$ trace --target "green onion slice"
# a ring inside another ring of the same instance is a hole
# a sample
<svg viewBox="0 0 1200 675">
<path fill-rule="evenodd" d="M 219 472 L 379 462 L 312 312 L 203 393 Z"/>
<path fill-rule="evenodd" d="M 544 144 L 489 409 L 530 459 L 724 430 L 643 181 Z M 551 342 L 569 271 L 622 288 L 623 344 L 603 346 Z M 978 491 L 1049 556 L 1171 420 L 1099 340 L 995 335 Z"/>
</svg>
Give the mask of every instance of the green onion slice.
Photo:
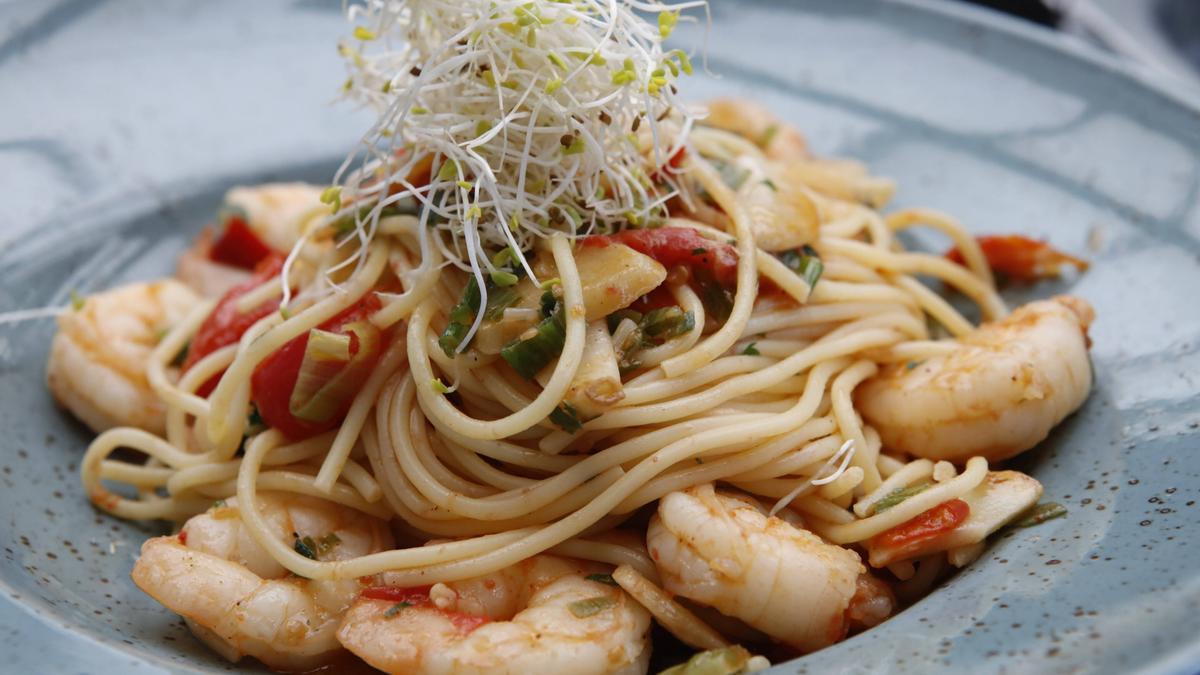
<svg viewBox="0 0 1200 675">
<path fill-rule="evenodd" d="M 648 338 L 657 341 L 664 341 L 687 333 L 693 329 L 695 325 L 694 315 L 690 312 L 685 312 L 679 307 L 674 306 L 670 307 L 658 308 L 647 313 L 642 320 L 640 326 L 644 335 Z"/>
<path fill-rule="evenodd" d="M 1025 528 L 1035 526 L 1050 520 L 1066 516 L 1068 512 L 1064 506 L 1056 502 L 1050 502 L 1037 505 L 1025 513 L 1023 517 L 1014 523 L 1015 527 Z"/>
<path fill-rule="evenodd" d="M 578 417 L 578 413 L 574 407 L 568 403 L 564 402 L 553 410 L 549 416 L 549 420 L 568 433 L 575 433 L 581 429 L 582 424 Z"/>
<path fill-rule="evenodd" d="M 895 489 L 876 503 L 874 513 L 880 513 L 889 509 L 899 504 L 907 499 L 921 493 L 933 485 L 927 482 L 921 484 L 905 487 Z"/>
<path fill-rule="evenodd" d="M 561 354 L 565 341 L 566 320 L 564 307 L 560 303 L 549 316 L 541 320 L 528 338 L 514 340 L 501 349 L 501 356 L 518 373 L 527 379 L 531 379 L 544 367 Z"/>
<path fill-rule="evenodd" d="M 380 329 L 368 321 L 358 321 L 343 327 L 343 335 L 317 329 L 311 331 L 297 380 L 289 401 L 289 411 L 298 419 L 316 423 L 326 422 L 337 414 L 346 401 L 354 395 L 361 383 L 368 375 L 374 354 L 378 351 L 381 335 Z M 357 352 L 352 349 L 352 340 L 357 340 Z"/>
<path fill-rule="evenodd" d="M 738 645 L 710 650 L 697 654 L 686 662 L 662 671 L 658 675 L 735 675 L 742 672 L 751 658 L 751 654 L 745 649 Z"/>
<path fill-rule="evenodd" d="M 822 275 L 824 267 L 817 252 L 811 246 L 805 245 L 799 250 L 786 251 L 778 255 L 779 260 L 804 279 L 810 288 L 814 287 Z"/>
</svg>

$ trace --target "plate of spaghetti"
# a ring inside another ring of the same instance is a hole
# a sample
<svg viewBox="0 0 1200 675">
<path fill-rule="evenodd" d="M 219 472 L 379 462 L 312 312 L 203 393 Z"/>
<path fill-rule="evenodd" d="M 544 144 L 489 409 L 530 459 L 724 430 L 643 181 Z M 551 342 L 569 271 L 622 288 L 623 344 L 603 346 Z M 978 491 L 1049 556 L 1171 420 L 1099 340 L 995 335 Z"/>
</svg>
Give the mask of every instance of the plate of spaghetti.
<svg viewBox="0 0 1200 675">
<path fill-rule="evenodd" d="M 1173 673 L 1197 667 L 1192 615 L 1200 583 L 1185 549 L 1196 533 L 1196 382 L 1197 182 L 1196 109 L 1147 76 L 986 14 L 906 3 L 723 3 L 616 0 L 361 0 L 333 12 L 317 7 L 247 9 L 253 44 L 171 76 L 189 80 L 258 58 L 234 83 L 240 109 L 181 132 L 160 111 L 131 145 L 155 152 L 198 146 L 209 132 L 240 148 L 180 157 L 147 184 L 141 170 L 112 170 L 110 191 L 93 189 L 104 148 L 78 162 L 53 139 L 0 145 L 0 161 L 31 155 L 29 181 L 83 194 L 67 215 L 16 200 L 50 225 L 22 232 L 0 259 L 5 278 L 2 468 L 9 527 L 0 618 L 15 668 L 99 672 L 647 673 L 1069 671 Z M 128 26 L 127 9 L 65 19 L 71 8 L 30 23 L 53 33 L 74 21 Z M 340 105 L 321 108 L 292 92 L 328 76 L 335 92 L 341 68 Z M 226 8 L 215 2 L 187 27 L 222 43 Z M 196 91 L 164 106 L 181 111 L 196 102 Z M 34 648 L 63 639 L 72 649 Z"/>
</svg>

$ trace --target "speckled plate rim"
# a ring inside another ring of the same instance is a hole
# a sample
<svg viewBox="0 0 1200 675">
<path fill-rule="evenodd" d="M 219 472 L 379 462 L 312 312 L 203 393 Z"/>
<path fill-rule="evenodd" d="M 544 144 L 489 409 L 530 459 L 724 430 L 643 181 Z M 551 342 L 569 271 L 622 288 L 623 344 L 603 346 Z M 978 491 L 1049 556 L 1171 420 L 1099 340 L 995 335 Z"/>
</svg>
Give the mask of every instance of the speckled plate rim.
<svg viewBox="0 0 1200 675">
<path fill-rule="evenodd" d="M 876 0 L 881 4 L 900 6 L 913 13 L 934 15 L 966 27 L 974 27 L 1026 42 L 1134 83 L 1147 93 L 1158 97 L 1168 105 L 1184 109 L 1200 120 L 1200 91 L 1184 80 L 1150 70 L 1043 27 L 1025 22 L 994 11 L 943 0 Z M 71 623 L 53 614 L 40 611 L 3 593 L 0 597 L 0 630 L 23 620 L 35 622 L 41 630 L 58 634 L 56 662 L 87 672 L 210 672 L 209 668 L 185 668 L 135 648 L 102 641 L 76 631 Z M 112 221 L 137 217 L 153 209 L 162 197 L 196 193 L 195 183 L 188 185 L 162 185 L 164 192 L 156 198 L 127 196 L 88 205 L 89 210 L 103 215 L 92 220 Z M 1192 643 L 1178 646 L 1137 670 L 1144 675 L 1158 675 L 1194 673 L 1200 670 L 1200 637 L 1200 633 Z M 11 591 L 11 587 L 0 578 L 0 589 Z M 774 670 L 782 670 L 794 662 L 781 663 Z M 7 667 L 0 665 L 0 673 Z"/>
</svg>

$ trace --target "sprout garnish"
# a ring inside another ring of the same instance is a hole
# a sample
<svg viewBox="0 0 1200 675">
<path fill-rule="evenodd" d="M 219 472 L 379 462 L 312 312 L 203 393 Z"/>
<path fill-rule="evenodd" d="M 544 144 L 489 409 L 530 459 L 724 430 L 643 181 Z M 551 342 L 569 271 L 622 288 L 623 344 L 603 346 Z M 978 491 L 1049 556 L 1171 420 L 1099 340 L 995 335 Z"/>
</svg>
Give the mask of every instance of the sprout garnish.
<svg viewBox="0 0 1200 675">
<path fill-rule="evenodd" d="M 427 238 L 423 246 L 436 245 L 451 263 L 472 274 L 482 290 L 486 279 L 505 281 L 513 269 L 498 269 L 489 258 L 497 250 L 512 249 L 518 265 L 534 282 L 538 281 L 525 256 L 537 240 L 561 231 L 572 237 L 653 223 L 665 217 L 665 202 L 679 192 L 668 160 L 684 146 L 693 116 L 677 102 L 675 80 L 692 70 L 687 54 L 679 50 L 664 52 L 662 44 L 688 9 L 706 6 L 703 0 L 670 3 L 636 0 L 370 0 L 347 8 L 355 39 L 340 46 L 350 74 L 347 96 L 378 112 L 379 118 L 336 174 L 328 201 L 356 211 L 356 232 L 342 241 L 369 242 L 384 207 L 405 199 L 420 201 L 422 233 L 429 227 L 448 236 Z M 461 345 L 468 344 L 483 315 L 479 313 Z M 365 246 L 342 264 L 362 262 Z"/>
</svg>

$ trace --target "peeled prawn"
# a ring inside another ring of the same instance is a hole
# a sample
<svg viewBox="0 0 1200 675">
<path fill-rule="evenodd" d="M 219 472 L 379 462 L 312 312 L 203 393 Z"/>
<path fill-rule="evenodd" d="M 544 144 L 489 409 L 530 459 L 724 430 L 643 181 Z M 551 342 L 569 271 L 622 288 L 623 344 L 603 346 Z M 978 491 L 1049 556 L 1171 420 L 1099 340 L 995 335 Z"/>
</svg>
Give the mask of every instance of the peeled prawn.
<svg viewBox="0 0 1200 675">
<path fill-rule="evenodd" d="M 759 505 L 751 500 L 716 492 L 710 483 L 664 496 L 646 534 L 648 548 L 668 591 L 732 616 L 788 645 L 807 653 L 842 640 L 851 627 L 873 626 L 890 616 L 895 603 L 886 585 L 870 576 L 855 551 L 823 542 L 818 536 L 764 513 Z"/>
<path fill-rule="evenodd" d="M 335 635 L 342 615 L 362 589 L 358 580 L 310 580 L 295 576 L 282 567 L 254 540 L 242 523 L 236 499 L 232 499 L 188 520 L 178 535 L 153 538 L 145 542 L 131 575 L 136 585 L 168 608 L 183 616 L 196 636 L 232 662 L 248 654 L 275 669 L 297 671 L 319 667 L 344 652 Z M 393 548 L 393 539 L 384 522 L 344 506 L 302 495 L 262 492 L 256 504 L 280 538 L 322 560 L 344 560 Z"/>
<path fill-rule="evenodd" d="M 856 404 L 868 423 L 879 432 L 885 448 L 929 459 L 960 461 L 979 455 L 996 462 L 1032 448 L 1047 436 L 1052 428 L 1084 403 L 1093 379 L 1088 354 L 1087 330 L 1095 315 L 1088 302 L 1067 295 L 1022 306 L 1004 319 L 984 325 L 958 340 L 951 352 L 922 361 L 889 365 L 857 389 Z"/>
<path fill-rule="evenodd" d="M 337 636 L 348 649 L 376 668 L 395 674 L 430 675 L 496 674 L 535 675 L 539 673 L 583 675 L 607 673 L 640 674 L 648 670 L 650 614 L 619 588 L 587 577 L 588 573 L 603 571 L 601 567 L 549 555 L 539 555 L 484 577 L 419 589 L 395 589 L 394 597 L 368 591 L 349 611 Z"/>
<path fill-rule="evenodd" d="M 87 297 L 79 307 L 68 310 L 58 317 L 58 331 L 52 340 L 47 370 L 48 387 L 58 402 L 97 433 L 119 426 L 134 426 L 162 435 L 165 425 L 165 408 L 147 381 L 146 366 L 151 354 L 163 336 L 200 302 L 200 298 L 180 282 L 168 279 L 149 283 L 135 283 Z"/>
<path fill-rule="evenodd" d="M 707 103 L 708 116 L 704 119 L 704 123 L 742 136 L 759 146 L 770 159 L 791 159 L 808 157 L 805 139 L 796 129 L 782 122 L 766 108 L 754 102 L 744 99 L 720 98 Z"/>
</svg>

